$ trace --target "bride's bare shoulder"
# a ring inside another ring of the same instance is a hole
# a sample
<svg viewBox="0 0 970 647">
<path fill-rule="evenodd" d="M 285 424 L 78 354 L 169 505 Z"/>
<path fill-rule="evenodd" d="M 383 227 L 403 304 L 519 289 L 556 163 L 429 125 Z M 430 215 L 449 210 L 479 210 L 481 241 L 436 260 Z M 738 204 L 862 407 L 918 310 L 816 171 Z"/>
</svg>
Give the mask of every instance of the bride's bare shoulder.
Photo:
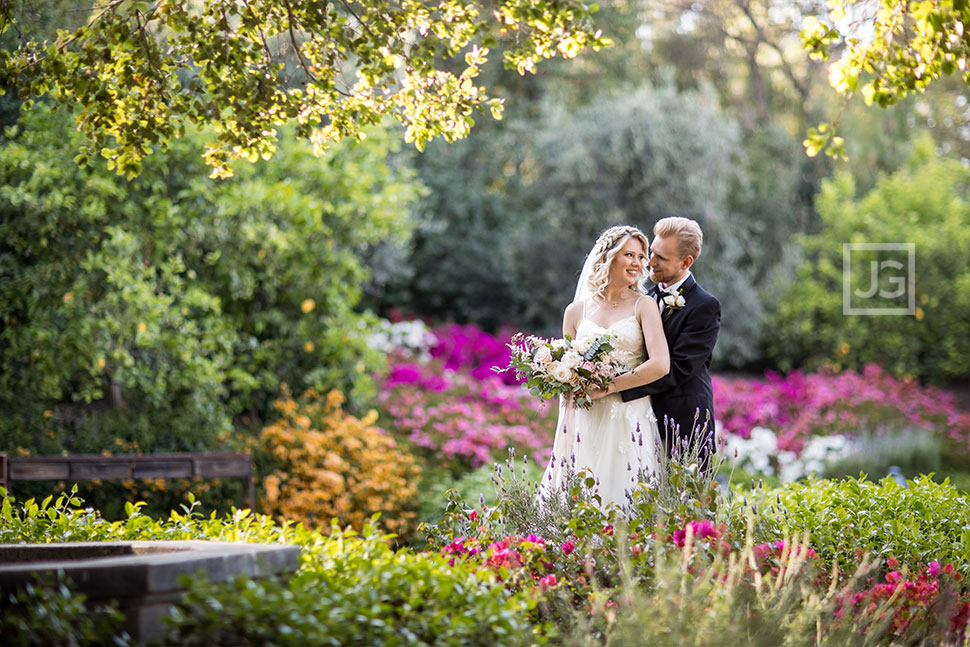
<svg viewBox="0 0 970 647">
<path fill-rule="evenodd" d="M 636 311 L 639 318 L 646 316 L 647 317 L 659 316 L 659 307 L 656 301 L 651 297 L 647 295 L 641 295 L 636 304 Z"/>
<path fill-rule="evenodd" d="M 584 304 L 582 300 L 578 300 L 570 303 L 566 308 L 564 312 L 564 316 L 568 317 L 572 315 L 581 315 L 583 311 L 583 306 Z"/>
<path fill-rule="evenodd" d="M 564 331 L 573 331 L 568 334 L 574 334 L 575 330 L 578 326 L 584 314 L 583 300 L 571 302 L 566 308 L 563 315 Z"/>
</svg>

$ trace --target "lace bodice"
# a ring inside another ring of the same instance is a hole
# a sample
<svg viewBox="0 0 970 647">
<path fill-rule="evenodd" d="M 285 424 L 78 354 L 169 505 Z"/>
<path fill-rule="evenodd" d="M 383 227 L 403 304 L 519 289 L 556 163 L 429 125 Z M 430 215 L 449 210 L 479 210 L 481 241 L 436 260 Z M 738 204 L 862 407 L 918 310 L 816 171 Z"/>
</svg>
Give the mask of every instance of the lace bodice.
<svg viewBox="0 0 970 647">
<path fill-rule="evenodd" d="M 613 345 L 616 350 L 620 364 L 624 370 L 631 370 L 648 359 L 641 327 L 635 316 L 630 316 L 616 322 L 607 328 L 605 328 L 585 317 L 579 323 L 576 333 L 577 338 L 608 333 L 614 336 Z"/>
</svg>

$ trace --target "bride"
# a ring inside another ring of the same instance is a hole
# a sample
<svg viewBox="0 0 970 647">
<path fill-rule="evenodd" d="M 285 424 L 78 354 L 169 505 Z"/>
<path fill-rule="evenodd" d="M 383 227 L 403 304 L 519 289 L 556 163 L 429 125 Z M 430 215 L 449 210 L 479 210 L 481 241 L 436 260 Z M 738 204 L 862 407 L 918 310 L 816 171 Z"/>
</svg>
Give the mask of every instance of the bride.
<svg viewBox="0 0 970 647">
<path fill-rule="evenodd" d="M 658 306 L 654 298 L 642 295 L 649 245 L 646 236 L 636 227 L 617 226 L 603 232 L 586 259 L 573 302 L 564 310 L 563 333 L 575 339 L 610 334 L 622 372 L 607 389 L 591 392 L 592 406 L 588 409 L 577 408 L 572 402 L 561 399 L 553 453 L 541 482 L 540 495 L 544 501 L 553 496 L 561 496 L 567 474 L 585 472 L 596 479 L 595 493 L 599 494 L 603 507 L 615 506 L 625 507 L 636 483 L 656 470 L 655 450 L 659 428 L 649 397 L 624 403 L 617 392 L 650 383 L 666 375 L 669 370 L 669 354 Z"/>
</svg>

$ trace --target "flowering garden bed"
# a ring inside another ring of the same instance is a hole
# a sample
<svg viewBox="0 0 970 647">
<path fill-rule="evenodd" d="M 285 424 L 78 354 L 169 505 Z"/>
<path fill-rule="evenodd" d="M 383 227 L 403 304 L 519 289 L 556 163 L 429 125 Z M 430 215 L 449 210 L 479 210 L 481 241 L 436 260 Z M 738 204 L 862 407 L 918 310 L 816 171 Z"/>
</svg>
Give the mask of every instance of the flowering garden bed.
<svg viewBox="0 0 970 647">
<path fill-rule="evenodd" d="M 951 486 L 922 475 L 902 485 L 895 479 L 800 480 L 776 488 L 726 489 L 673 461 L 654 487 L 637 491 L 630 523 L 603 512 L 577 479 L 560 500 L 540 506 L 520 460 L 495 474 L 496 498 L 467 501 L 458 491 L 432 495 L 441 513 L 433 520 L 418 515 L 413 499 L 475 474 L 503 458 L 510 444 L 540 463 L 545 459 L 555 410 L 541 406 L 507 375 L 490 370 L 509 361 L 503 341 L 470 326 L 450 326 L 430 332 L 410 322 L 402 343 L 388 345 L 389 367 L 381 379 L 378 411 L 356 418 L 343 410 L 340 393 L 287 396 L 278 403 L 280 419 L 265 429 L 262 439 L 276 463 L 265 493 L 278 519 L 238 510 L 224 517 L 200 515 L 194 500 L 165 519 L 149 519 L 129 504 L 126 519 L 109 523 L 75 497 L 19 502 L 7 496 L 0 507 L 0 542 L 175 540 L 208 539 L 301 545 L 301 569 L 291 577 L 263 581 L 241 578 L 227 584 L 194 581 L 164 633 L 163 645 L 316 644 L 555 645 L 628 644 L 649 636 L 652 645 L 966 645 L 970 603 L 970 501 Z M 832 448 L 861 430 L 874 435 L 900 427 L 915 428 L 965 452 L 970 418 L 945 395 L 870 367 L 863 373 L 769 375 L 766 380 L 715 380 L 721 430 L 728 441 L 755 443 L 771 434 L 772 452 L 808 461 L 823 442 Z M 83 598 L 56 586 L 36 586 L 6 600 L 0 632 L 10 644 L 135 644 L 122 634 L 117 610 L 84 607 Z M 426 522 L 415 535 L 414 519 Z"/>
</svg>

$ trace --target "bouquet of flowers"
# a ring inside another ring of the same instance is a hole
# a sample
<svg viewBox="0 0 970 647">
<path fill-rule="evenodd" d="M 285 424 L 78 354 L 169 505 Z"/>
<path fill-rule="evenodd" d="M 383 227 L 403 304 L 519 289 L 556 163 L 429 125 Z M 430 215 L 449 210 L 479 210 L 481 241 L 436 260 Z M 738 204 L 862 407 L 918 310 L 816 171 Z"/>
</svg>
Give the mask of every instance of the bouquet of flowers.
<svg viewBox="0 0 970 647">
<path fill-rule="evenodd" d="M 574 340 L 568 336 L 562 339 L 546 339 L 517 332 L 508 345 L 511 351 L 509 366 L 492 368 L 498 373 L 514 369 L 517 376 L 525 381 L 532 394 L 544 400 L 563 395 L 570 397 L 580 408 L 589 408 L 592 403 L 588 393 L 594 388 L 608 388 L 618 371 L 611 343 L 612 337 L 606 334 L 581 338 Z"/>
</svg>

